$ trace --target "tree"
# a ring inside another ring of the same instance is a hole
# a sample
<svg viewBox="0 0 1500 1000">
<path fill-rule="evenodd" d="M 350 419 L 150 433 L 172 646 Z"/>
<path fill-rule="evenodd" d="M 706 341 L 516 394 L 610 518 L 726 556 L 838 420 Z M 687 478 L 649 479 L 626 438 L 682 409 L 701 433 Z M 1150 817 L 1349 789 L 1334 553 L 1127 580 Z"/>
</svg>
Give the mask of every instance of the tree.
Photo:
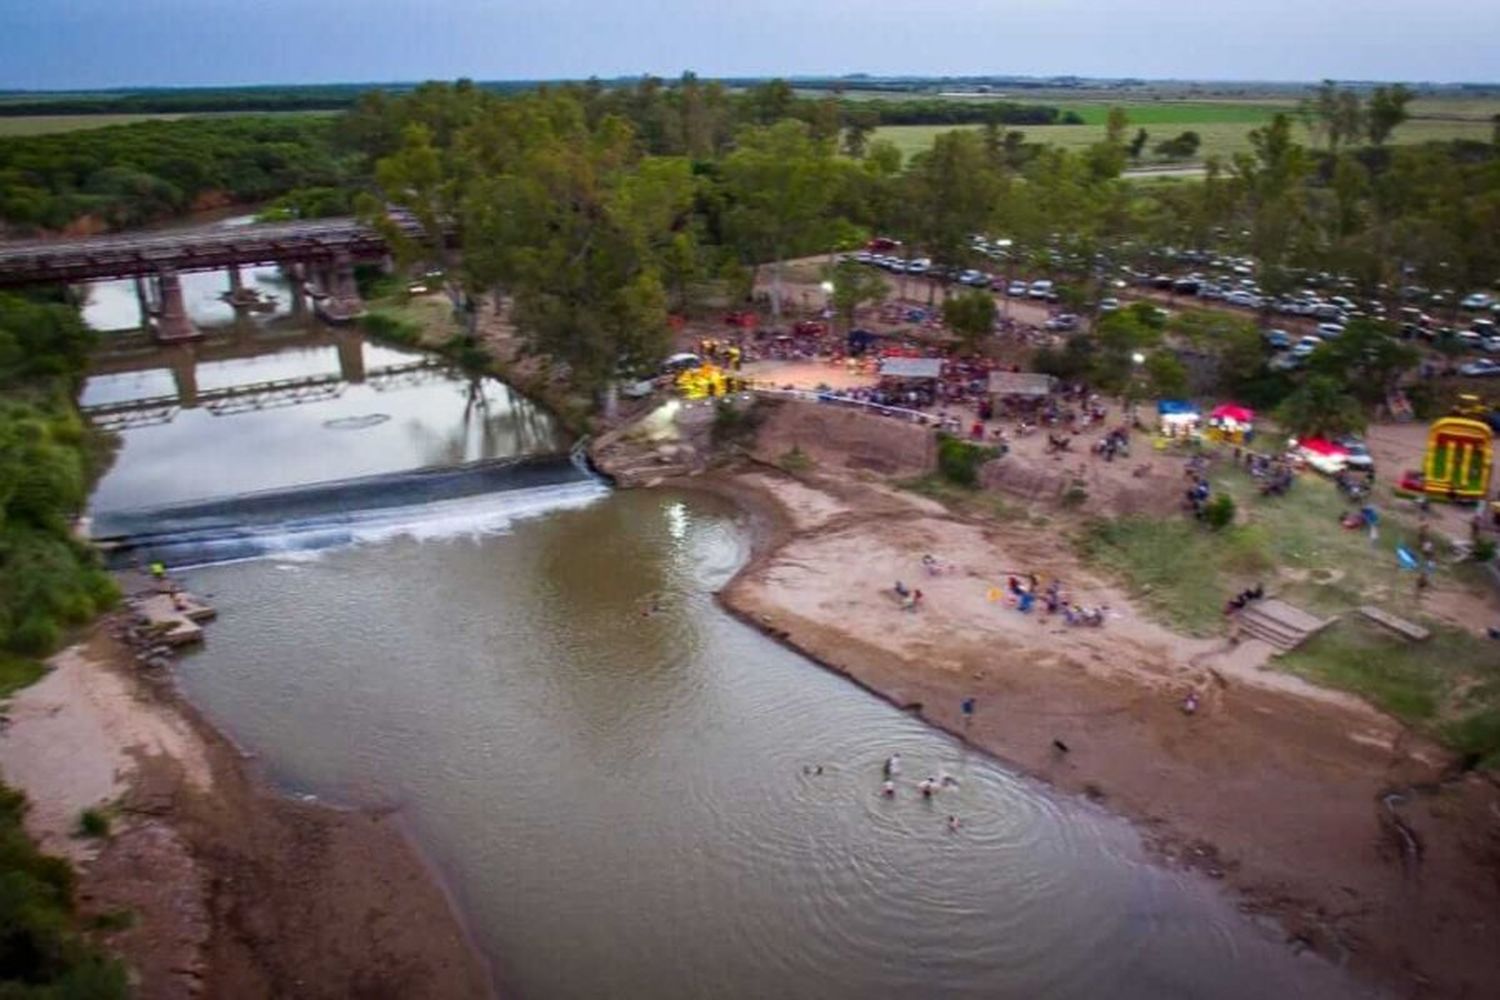
<svg viewBox="0 0 1500 1000">
<path fill-rule="evenodd" d="M 860 159 L 865 156 L 869 137 L 879 125 L 879 115 L 873 111 L 867 109 L 855 108 L 846 117 L 844 128 L 844 152 L 853 159 Z"/>
<path fill-rule="evenodd" d="M 883 302 L 889 292 L 889 286 L 880 273 L 849 261 L 845 261 L 824 272 L 825 276 L 832 284 L 831 301 L 836 315 L 843 323 L 846 331 L 853 328 L 856 310 L 864 304 Z"/>
<path fill-rule="evenodd" d="M 1346 395 L 1368 406 L 1383 402 L 1402 374 L 1414 367 L 1420 358 L 1419 352 L 1408 344 L 1392 338 L 1382 324 L 1368 320 L 1355 320 L 1348 325 L 1342 334 L 1326 342 L 1310 357 L 1308 365 L 1310 373 L 1338 382 Z"/>
<path fill-rule="evenodd" d="M 1340 89 L 1333 80 L 1324 80 L 1312 100 L 1303 100 L 1300 112 L 1310 131 L 1325 138 L 1330 152 L 1336 152 L 1344 141 L 1357 139 L 1363 132 L 1363 115 L 1358 94 L 1351 90 Z"/>
<path fill-rule="evenodd" d="M 1358 401 L 1349 395 L 1339 380 L 1322 374 L 1314 374 L 1308 378 L 1284 400 L 1277 411 L 1278 422 L 1296 437 L 1332 437 L 1361 430 L 1365 423 L 1365 414 Z"/>
<path fill-rule="evenodd" d="M 455 310 L 465 305 L 465 290 L 448 248 L 448 231 L 456 217 L 461 190 L 454 174 L 445 166 L 443 153 L 434 143 L 434 133 L 423 123 L 412 123 L 404 130 L 400 148 L 376 164 L 375 177 L 380 195 L 364 194 L 358 199 L 356 208 L 362 220 L 373 226 L 386 241 L 398 263 L 405 268 L 436 265 L 443 273 L 445 289 Z M 414 235 L 388 211 L 392 206 L 401 208 L 420 227 Z"/>
<path fill-rule="evenodd" d="M 1144 367 L 1151 394 L 1157 398 L 1174 398 L 1182 396 L 1186 393 L 1188 385 L 1188 373 L 1186 367 L 1176 355 L 1167 350 L 1158 350 L 1146 356 Z"/>
<path fill-rule="evenodd" d="M 1384 145 L 1394 129 L 1408 119 L 1407 105 L 1416 95 L 1402 84 L 1397 84 L 1391 87 L 1377 86 L 1369 101 L 1365 124 L 1370 141 L 1375 146 Z"/>
<path fill-rule="evenodd" d="M 999 190 L 999 179 L 989 163 L 981 136 L 971 131 L 951 131 L 937 136 L 931 149 L 915 156 L 905 178 L 909 210 L 907 230 L 918 245 L 927 250 L 938 265 L 949 267 L 967 264 L 972 234 L 985 230 L 992 215 Z"/>
<path fill-rule="evenodd" d="M 1145 128 L 1140 128 L 1129 144 L 1127 150 L 1130 159 L 1134 161 L 1139 160 L 1147 143 L 1149 138 L 1149 134 Z"/>
<path fill-rule="evenodd" d="M 959 336 L 967 352 L 975 353 L 982 340 L 993 332 L 996 315 L 995 297 L 985 291 L 975 289 L 947 298 L 943 305 L 943 318 L 946 325 Z"/>
<path fill-rule="evenodd" d="M 1196 131 L 1186 130 L 1175 137 L 1158 143 L 1155 148 L 1156 153 L 1166 159 L 1189 159 L 1196 154 L 1201 144 L 1201 136 Z"/>
<path fill-rule="evenodd" d="M 1100 319 L 1095 326 L 1096 349 L 1092 359 L 1091 380 L 1104 391 L 1134 397 L 1140 388 L 1136 376 L 1136 355 L 1145 353 L 1159 344 L 1162 336 L 1161 322 L 1150 303 L 1138 303 Z"/>
<path fill-rule="evenodd" d="M 770 261 L 773 275 L 772 301 L 773 313 L 779 319 L 782 305 L 782 262 L 794 254 L 827 249 L 831 223 L 830 209 L 841 177 L 828 143 L 814 142 L 805 123 L 786 119 L 772 126 L 747 129 L 740 134 L 737 150 L 723 161 L 724 190 L 730 204 L 725 216 L 733 239 L 756 264 Z"/>
</svg>

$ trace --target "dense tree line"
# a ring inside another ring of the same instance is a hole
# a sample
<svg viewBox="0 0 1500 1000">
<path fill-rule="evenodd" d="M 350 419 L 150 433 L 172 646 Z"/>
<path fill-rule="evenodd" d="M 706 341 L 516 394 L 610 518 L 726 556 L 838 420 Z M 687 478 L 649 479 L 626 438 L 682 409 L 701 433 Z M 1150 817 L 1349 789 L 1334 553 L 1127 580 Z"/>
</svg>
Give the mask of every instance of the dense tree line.
<svg viewBox="0 0 1500 1000">
<path fill-rule="evenodd" d="M 379 158 L 376 191 L 364 208 L 377 221 L 386 205 L 400 204 L 429 222 L 456 221 L 465 253 L 450 288 L 459 304 L 492 289 L 512 296 L 532 346 L 566 359 L 590 386 L 606 383 L 615 365 L 638 371 L 665 342 L 665 313 L 691 307 L 708 284 L 743 292 L 754 269 L 770 266 L 772 311 L 779 310 L 778 260 L 852 247 L 874 233 L 892 235 L 942 268 L 972 267 L 1059 278 L 1071 304 L 1084 308 L 1104 295 L 1104 282 L 1125 268 L 1160 269 L 1166 247 L 1199 248 L 1255 258 L 1263 291 L 1282 295 L 1325 273 L 1350 294 L 1400 305 L 1402 287 L 1487 288 L 1500 273 L 1500 156 L 1481 143 L 1389 147 L 1386 127 L 1313 150 L 1294 141 L 1291 117 L 1281 116 L 1251 133 L 1252 151 L 1229 160 L 1211 159 L 1203 182 L 1144 188 L 1121 177 L 1135 143 L 1126 113 L 1114 109 L 1094 145 L 1075 151 L 1027 143 L 1021 133 L 998 126 L 946 132 L 911 160 L 869 134 L 870 120 L 832 97 L 807 101 L 775 82 L 737 95 L 689 77 L 669 87 L 647 81 L 627 90 L 577 85 L 504 99 L 465 85 L 428 85 L 405 97 L 371 96 L 341 124 L 345 140 Z M 1253 325 L 1196 345 L 1209 362 L 1178 366 L 1149 349 L 1148 387 L 1166 390 L 1208 369 L 1267 406 L 1296 391 L 1312 377 L 1267 372 Z M 1142 347 L 1191 340 L 1177 331 L 1142 331 L 1146 317 L 1130 314 L 1104 324 L 1061 362 L 1106 384 L 1121 384 L 1128 369 L 1120 363 Z M 1354 362 L 1314 376 L 1341 380 L 1357 399 L 1374 402 L 1400 366 L 1372 374 Z M 975 252 L 974 233 L 1004 234 L 1014 247 L 1000 266 Z M 445 252 L 434 238 L 407 256 L 435 258 Z M 1198 137 L 1185 134 L 1168 144 L 1185 149 Z"/>
<path fill-rule="evenodd" d="M 53 652 L 68 627 L 86 623 L 116 599 L 116 589 L 91 548 L 74 538 L 73 520 L 84 508 L 88 490 L 103 461 L 103 450 L 74 405 L 93 338 L 73 307 L 0 294 L 0 655 L 41 656 Z"/>
<path fill-rule="evenodd" d="M 150 122 L 65 133 L 9 139 L 0 144 L 0 225 L 14 235 L 36 230 L 119 229 L 174 216 L 219 203 L 263 201 L 302 187 L 340 187 L 349 181 L 360 162 L 334 145 L 335 121 L 317 116 L 257 117 L 249 116 Z"/>
</svg>

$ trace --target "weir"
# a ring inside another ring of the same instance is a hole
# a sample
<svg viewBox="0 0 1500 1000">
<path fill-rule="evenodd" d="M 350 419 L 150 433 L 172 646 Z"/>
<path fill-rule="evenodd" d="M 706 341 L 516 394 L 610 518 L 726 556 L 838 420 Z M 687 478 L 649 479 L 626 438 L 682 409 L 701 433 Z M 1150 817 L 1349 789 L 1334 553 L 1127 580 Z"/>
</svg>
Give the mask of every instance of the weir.
<svg viewBox="0 0 1500 1000">
<path fill-rule="evenodd" d="M 316 550 L 419 531 L 424 523 L 446 521 L 448 530 L 493 530 L 530 513 L 591 501 L 607 492 L 605 486 L 568 452 L 497 459 L 347 479 L 155 507 L 107 512 L 94 518 L 90 534 L 114 569 L 159 561 L 178 567 L 239 560 L 268 554 Z"/>
</svg>

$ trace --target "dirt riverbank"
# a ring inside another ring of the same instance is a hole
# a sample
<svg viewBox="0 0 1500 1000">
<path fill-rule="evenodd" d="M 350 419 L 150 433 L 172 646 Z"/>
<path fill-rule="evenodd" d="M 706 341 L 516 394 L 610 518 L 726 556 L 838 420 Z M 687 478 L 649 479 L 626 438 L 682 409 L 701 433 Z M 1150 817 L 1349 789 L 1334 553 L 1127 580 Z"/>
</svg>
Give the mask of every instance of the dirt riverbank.
<svg viewBox="0 0 1500 1000">
<path fill-rule="evenodd" d="M 27 825 L 45 849 L 67 854 L 80 864 L 79 899 L 85 917 L 113 915 L 105 942 L 128 963 L 141 997 L 445 998 L 491 996 L 490 979 L 435 878 L 392 818 L 292 800 L 265 787 L 247 760 L 178 695 L 165 673 L 142 673 L 131 650 L 116 636 L 122 620 L 117 614 L 98 623 L 84 641 L 56 657 L 46 678 L 16 694 L 5 710 L 10 720 L 0 738 L 0 771 L 33 802 Z M 113 818 L 109 837 L 83 841 L 72 835 L 84 808 L 102 808 Z"/>
<path fill-rule="evenodd" d="M 1488 776 L 1456 774 L 1448 755 L 1360 701 L 1266 668 L 1267 647 L 1183 638 L 1147 621 L 1117 589 L 1079 565 L 1056 530 L 958 517 L 932 501 L 891 488 L 873 475 L 856 471 L 789 476 L 763 467 L 744 466 L 693 479 L 690 484 L 732 498 L 751 511 L 757 554 L 719 596 L 736 615 L 876 693 L 1066 791 L 1100 799 L 1141 824 L 1148 842 L 1168 863 L 1197 869 L 1235 889 L 1242 908 L 1279 918 L 1291 947 L 1313 949 L 1371 983 L 1402 996 L 1494 996 L 1500 989 L 1500 790 Z M 992 598 L 1008 574 L 1064 578 L 1081 603 L 1113 609 L 1103 628 L 1070 627 L 1041 615 L 1023 615 Z M 921 611 L 903 612 L 890 591 L 897 578 L 925 592 Z M 1180 709 L 1189 688 L 1203 699 L 1192 716 Z M 920 560 L 930 552 L 944 568 L 930 576 Z M 978 711 L 966 724 L 959 705 L 972 696 Z"/>
</svg>

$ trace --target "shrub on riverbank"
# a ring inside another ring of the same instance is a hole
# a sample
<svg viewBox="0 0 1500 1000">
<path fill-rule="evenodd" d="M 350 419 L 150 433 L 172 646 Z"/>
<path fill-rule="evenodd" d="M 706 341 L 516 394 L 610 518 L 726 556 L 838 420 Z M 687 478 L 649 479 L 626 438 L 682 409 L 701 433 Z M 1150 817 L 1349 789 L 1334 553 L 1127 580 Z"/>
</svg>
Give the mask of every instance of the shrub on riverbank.
<svg viewBox="0 0 1500 1000">
<path fill-rule="evenodd" d="M 87 998 L 91 1000 L 109 1000 L 128 996 L 126 972 L 119 962 L 110 959 L 79 932 L 74 907 L 74 874 L 66 860 L 41 853 L 26 835 L 21 823 L 27 804 L 23 794 L 0 783 L 0 997 L 13 998 Z"/>
<path fill-rule="evenodd" d="M 0 652 L 40 657 L 54 651 L 68 627 L 83 624 L 117 600 L 117 589 L 90 549 L 73 537 L 72 520 L 83 509 L 89 485 L 98 469 L 99 450 L 74 404 L 92 337 L 72 307 L 0 295 Z"/>
<path fill-rule="evenodd" d="M 967 488 L 978 487 L 980 467 L 999 453 L 995 448 L 979 445 L 948 435 L 938 435 L 938 466 L 940 474 L 951 483 Z"/>
</svg>

